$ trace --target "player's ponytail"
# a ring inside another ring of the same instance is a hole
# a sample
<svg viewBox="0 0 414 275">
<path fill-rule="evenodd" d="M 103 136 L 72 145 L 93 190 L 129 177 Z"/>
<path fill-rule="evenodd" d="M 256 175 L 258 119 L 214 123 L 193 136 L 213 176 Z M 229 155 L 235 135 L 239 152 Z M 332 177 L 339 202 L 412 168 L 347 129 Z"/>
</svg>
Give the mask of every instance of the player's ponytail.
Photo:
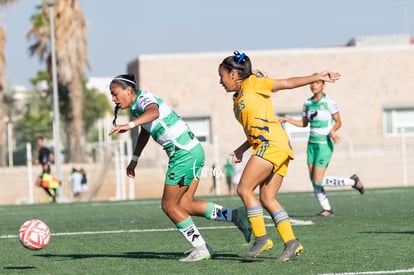
<svg viewBox="0 0 414 275">
<path fill-rule="evenodd" d="M 121 107 L 117 104 L 116 106 L 115 104 L 114 113 L 114 118 L 112 122 L 113 126 L 116 126 L 117 115 L 120 108 Z"/>
</svg>

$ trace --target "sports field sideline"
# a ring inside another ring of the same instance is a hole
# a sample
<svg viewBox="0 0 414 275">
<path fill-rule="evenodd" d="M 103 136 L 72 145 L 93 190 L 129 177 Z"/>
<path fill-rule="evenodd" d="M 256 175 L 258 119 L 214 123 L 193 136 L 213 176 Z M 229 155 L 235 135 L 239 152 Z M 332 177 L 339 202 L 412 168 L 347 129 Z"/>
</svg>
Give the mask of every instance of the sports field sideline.
<svg viewBox="0 0 414 275">
<path fill-rule="evenodd" d="M 0 206 L 0 244 L 2 253 L 0 259 L 0 273 L 5 274 L 220 274 L 399 274 L 414 273 L 414 226 L 413 205 L 414 188 L 395 188 L 391 189 L 370 189 L 362 196 L 353 191 L 328 191 L 336 215 L 332 218 L 314 217 L 319 210 L 312 193 L 281 193 L 278 198 L 284 205 L 291 217 L 296 235 L 305 247 L 305 252 L 295 260 L 287 263 L 276 263 L 272 260 L 282 252 L 282 244 L 269 219 L 267 229 L 275 244 L 274 248 L 251 261 L 243 261 L 239 255 L 247 251 L 249 247 L 240 232 L 230 223 L 213 222 L 202 218 L 194 218 L 204 237 L 215 252 L 212 260 L 193 263 L 183 263 L 178 260 L 189 246 L 161 210 L 159 200 L 141 200 L 131 201 L 5 206 Z M 52 232 L 50 244 L 42 250 L 35 252 L 24 249 L 18 241 L 17 234 L 20 226 L 26 219 L 37 218 L 47 222 Z M 205 197 L 222 205 L 235 207 L 242 204 L 237 196 Z"/>
</svg>

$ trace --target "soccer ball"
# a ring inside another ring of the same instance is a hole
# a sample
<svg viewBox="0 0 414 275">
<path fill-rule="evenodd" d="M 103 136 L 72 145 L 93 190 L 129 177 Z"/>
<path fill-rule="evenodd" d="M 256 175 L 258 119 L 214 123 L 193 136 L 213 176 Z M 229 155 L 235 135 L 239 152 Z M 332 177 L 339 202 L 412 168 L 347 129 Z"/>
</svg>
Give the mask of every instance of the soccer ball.
<svg viewBox="0 0 414 275">
<path fill-rule="evenodd" d="M 21 244 L 26 248 L 32 250 L 39 250 L 43 248 L 48 244 L 50 237 L 50 232 L 49 228 L 46 223 L 40 220 L 36 219 L 32 219 L 22 223 L 24 224 L 20 227 L 19 234 L 19 239 Z"/>
</svg>

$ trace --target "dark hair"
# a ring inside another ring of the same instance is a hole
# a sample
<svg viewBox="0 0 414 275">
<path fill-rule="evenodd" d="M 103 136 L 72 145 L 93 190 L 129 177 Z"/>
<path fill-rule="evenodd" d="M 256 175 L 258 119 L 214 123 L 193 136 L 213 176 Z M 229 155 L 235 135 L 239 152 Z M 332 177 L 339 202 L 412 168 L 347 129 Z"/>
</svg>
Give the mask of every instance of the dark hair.
<svg viewBox="0 0 414 275">
<path fill-rule="evenodd" d="M 249 57 L 243 53 L 240 56 L 239 52 L 235 51 L 234 55 L 226 57 L 219 66 L 226 68 L 229 72 L 234 69 L 235 70 L 237 70 L 239 75 L 242 80 L 247 79 L 252 73 L 253 75 L 251 62 Z"/>
<path fill-rule="evenodd" d="M 129 86 L 135 90 L 136 90 L 136 82 L 134 74 L 130 73 L 132 74 L 125 74 L 119 75 L 113 78 L 110 84 L 115 83 L 119 84 L 124 90 L 127 86 Z"/>
<path fill-rule="evenodd" d="M 136 92 L 136 82 L 134 74 L 130 73 L 132 74 L 125 74 L 119 75 L 113 78 L 110 84 L 115 83 L 121 86 L 123 88 L 121 89 L 126 89 L 128 86 L 132 88 L 134 92 L 135 90 Z M 120 106 L 119 105 L 115 105 L 114 112 L 114 118 L 112 123 L 114 127 L 116 124 L 117 114 L 120 108 Z"/>
</svg>

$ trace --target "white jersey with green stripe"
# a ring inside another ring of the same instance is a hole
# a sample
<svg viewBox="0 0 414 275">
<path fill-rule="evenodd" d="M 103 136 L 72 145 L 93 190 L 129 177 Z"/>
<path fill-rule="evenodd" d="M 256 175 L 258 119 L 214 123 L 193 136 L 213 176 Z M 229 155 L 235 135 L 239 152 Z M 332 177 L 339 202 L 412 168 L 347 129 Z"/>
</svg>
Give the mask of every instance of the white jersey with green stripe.
<svg viewBox="0 0 414 275">
<path fill-rule="evenodd" d="M 339 111 L 338 107 L 335 101 L 327 95 L 325 93 L 320 100 L 316 102 L 312 102 L 312 97 L 306 100 L 304 104 L 302 116 L 307 118 L 309 122 L 310 126 L 310 138 L 316 138 L 322 136 L 326 137 L 329 133 L 333 125 L 333 120 L 332 116 Z"/>
<path fill-rule="evenodd" d="M 159 109 L 159 117 L 152 121 L 141 125 L 142 128 L 149 132 L 153 139 L 165 149 L 173 145 L 177 147 L 189 151 L 200 143 L 191 131 L 188 126 L 175 112 L 175 111 L 160 98 L 145 90 L 138 90 L 134 103 L 130 106 L 130 110 L 133 117 L 138 117 L 143 114 L 147 106 L 154 103 L 158 105 Z"/>
</svg>

